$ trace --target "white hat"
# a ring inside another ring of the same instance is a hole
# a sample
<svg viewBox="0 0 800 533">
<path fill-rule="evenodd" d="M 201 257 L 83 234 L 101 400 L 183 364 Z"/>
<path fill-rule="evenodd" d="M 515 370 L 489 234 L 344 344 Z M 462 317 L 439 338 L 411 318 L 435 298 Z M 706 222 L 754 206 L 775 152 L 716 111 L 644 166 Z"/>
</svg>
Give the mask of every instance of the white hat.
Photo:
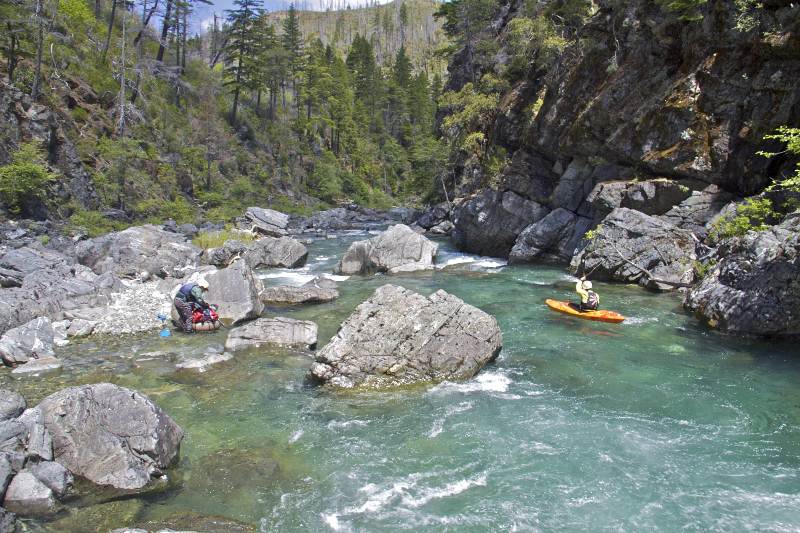
<svg viewBox="0 0 800 533">
<path fill-rule="evenodd" d="M 197 285 L 205 290 L 208 290 L 209 288 L 209 283 L 204 279 L 202 278 L 197 281 Z"/>
<path fill-rule="evenodd" d="M 584 281 L 583 283 L 583 287 L 588 290 L 591 289 L 592 289 L 592 282 L 590 281 Z"/>
</svg>

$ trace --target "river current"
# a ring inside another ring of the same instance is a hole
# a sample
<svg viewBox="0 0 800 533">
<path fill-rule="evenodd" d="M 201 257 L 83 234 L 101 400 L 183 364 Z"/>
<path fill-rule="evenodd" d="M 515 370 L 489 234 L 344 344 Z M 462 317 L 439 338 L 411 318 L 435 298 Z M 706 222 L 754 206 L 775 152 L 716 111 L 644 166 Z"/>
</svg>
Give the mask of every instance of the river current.
<svg viewBox="0 0 800 533">
<path fill-rule="evenodd" d="M 314 320 L 320 327 L 319 347 L 323 346 L 353 309 L 383 283 L 399 284 L 426 295 L 442 288 L 498 318 L 505 341 L 500 357 L 468 382 L 420 386 L 388 391 L 326 392 L 303 381 L 313 357 L 303 351 L 264 348 L 243 353 L 202 373 L 175 370 L 175 362 L 224 342 L 226 333 L 160 338 L 157 332 L 129 338 L 93 338 L 58 349 L 66 364 L 60 375 L 18 379 L 3 371 L 0 385 L 20 391 L 32 405 L 51 392 L 77 384 L 108 381 L 146 393 L 185 429 L 180 462 L 163 485 L 149 494 L 130 497 L 93 491 L 70 502 L 68 510 L 48 521 L 25 521 L 31 531 L 102 531 L 132 525 L 235 529 L 234 521 L 252 525 L 259 531 L 639 531 L 643 530 L 734 531 L 800 531 L 800 352 L 795 344 L 733 339 L 708 330 L 682 310 L 679 295 L 655 295 L 635 286 L 595 283 L 604 306 L 630 317 L 620 325 L 582 321 L 547 310 L 544 298 L 572 298 L 574 283 L 561 267 L 505 265 L 501 260 L 459 254 L 442 241 L 436 270 L 412 275 L 339 278 L 340 300 L 325 304 L 265 309 L 265 315 Z M 318 240 L 309 246 L 309 263 L 304 269 L 262 271 L 266 284 L 301 284 L 318 273 L 329 273 L 348 245 L 364 234 Z"/>
</svg>

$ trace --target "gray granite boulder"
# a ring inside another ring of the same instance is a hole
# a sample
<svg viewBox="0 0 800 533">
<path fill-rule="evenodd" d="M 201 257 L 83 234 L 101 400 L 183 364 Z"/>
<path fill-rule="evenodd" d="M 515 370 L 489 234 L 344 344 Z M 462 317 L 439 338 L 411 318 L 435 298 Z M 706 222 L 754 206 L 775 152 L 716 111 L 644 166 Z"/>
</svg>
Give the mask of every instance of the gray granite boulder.
<svg viewBox="0 0 800 533">
<path fill-rule="evenodd" d="M 299 287 L 286 285 L 267 287 L 262 290 L 261 295 L 261 300 L 266 304 L 290 305 L 308 303 L 319 303 L 333 301 L 339 297 L 339 292 L 335 281 L 321 277 L 317 277 Z"/>
<path fill-rule="evenodd" d="M 144 225 L 105 235 L 78 243 L 75 250 L 78 261 L 98 274 L 111 272 L 120 277 L 127 278 L 134 278 L 154 276 L 181 278 L 187 270 L 197 266 L 201 255 L 201 250 L 192 244 L 182 235 L 165 231 L 159 227 L 151 225 Z"/>
<path fill-rule="evenodd" d="M 5 364 L 10 365 L 21 364 L 40 357 L 50 357 L 54 355 L 54 332 L 51 320 L 45 317 L 39 317 L 23 325 L 8 331 L 0 338 L 0 356 Z"/>
<path fill-rule="evenodd" d="M 376 290 L 370 298 L 358 306 L 351 316 L 343 323 L 334 338 L 319 351 L 310 370 L 311 379 L 339 387 L 365 386 L 370 387 L 396 386 L 409 383 L 467 379 L 473 376 L 486 364 L 496 358 L 502 347 L 502 335 L 496 319 L 486 313 L 441 290 L 427 298 L 410 290 L 392 285 L 384 285 Z"/>
<path fill-rule="evenodd" d="M 519 234 L 523 229 L 543 218 L 551 210 L 544 205 L 524 197 L 512 191 L 502 192 L 486 189 L 455 208 L 452 219 L 454 226 L 451 236 L 454 242 L 460 249 L 468 252 L 500 257 L 507 257 Z"/>
<path fill-rule="evenodd" d="M 399 224 L 389 228 L 384 232 L 372 239 L 353 242 L 335 268 L 335 273 L 348 275 L 353 274 L 367 274 L 377 272 L 387 272 L 391 274 L 429 269 L 433 269 L 433 261 L 439 246 L 405 225 Z"/>
<path fill-rule="evenodd" d="M 517 239 L 509 255 L 509 264 L 516 264 L 537 261 L 544 261 L 567 262 L 571 260 L 586 231 L 591 227 L 592 220 L 586 217 L 579 216 L 572 212 L 562 208 L 558 208 L 547 215 L 542 219 L 524 229 Z"/>
<path fill-rule="evenodd" d="M 301 243 L 293 238 L 287 237 L 276 238 L 268 237 L 264 237 L 251 244 L 243 257 L 251 268 L 265 268 L 269 267 L 290 268 L 298 268 L 303 266 L 306 262 L 308 254 L 307 248 Z"/>
<path fill-rule="evenodd" d="M 732 334 L 766 336 L 798 336 L 800 332 L 800 215 L 794 214 L 780 224 L 762 232 L 750 232 L 744 236 L 727 239 L 721 243 L 712 259 L 716 263 L 702 280 L 687 293 L 684 303 L 685 307 L 713 327 Z"/>
<path fill-rule="evenodd" d="M 19 417 L 24 411 L 26 407 L 26 403 L 23 397 L 19 394 L 17 392 L 4 389 L 0 389 L 0 421 L 8 420 Z"/>
<path fill-rule="evenodd" d="M 14 533 L 17 531 L 16 522 L 16 514 L 12 513 L 1 507 L 0 508 L 0 533 Z"/>
<path fill-rule="evenodd" d="M 44 515 L 52 513 L 57 509 L 57 503 L 52 490 L 40 480 L 32 472 L 22 471 L 13 478 L 6 491 L 4 502 L 4 507 L 10 511 L 22 515 Z"/>
<path fill-rule="evenodd" d="M 234 351 L 269 344 L 285 346 L 300 346 L 312 350 L 317 344 L 317 326 L 314 322 L 278 317 L 274 318 L 262 318 L 233 329 L 229 333 L 225 345 L 225 350 Z"/>
<path fill-rule="evenodd" d="M 679 204 L 663 214 L 662 218 L 677 227 L 691 231 L 699 238 L 706 238 L 710 225 L 737 197 L 715 185 L 710 185 L 700 191 L 695 191 Z"/>
<path fill-rule="evenodd" d="M 40 481 L 50 489 L 56 497 L 60 499 L 67 495 L 73 486 L 74 480 L 72 473 L 59 463 L 51 461 L 46 461 L 42 462 L 33 462 L 29 464 L 23 472 L 27 471 L 31 473 Z"/>
<path fill-rule="evenodd" d="M 205 279 L 210 283 L 205 300 L 219 306 L 217 311 L 221 320 L 227 324 L 234 324 L 256 318 L 262 313 L 263 305 L 259 296 L 263 287 L 261 282 L 244 260 L 240 260 L 235 262 L 229 267 L 206 274 Z"/>
<path fill-rule="evenodd" d="M 668 222 L 627 208 L 617 208 L 612 211 L 595 230 L 595 237 L 586 241 L 586 246 L 572 259 L 571 268 L 576 274 L 588 274 L 591 278 L 637 283 L 645 287 L 657 290 L 669 290 L 690 285 L 694 278 L 693 262 L 697 259 L 695 252 L 696 240 L 688 230 L 680 229 Z"/>
<path fill-rule="evenodd" d="M 252 230 L 273 237 L 281 237 L 287 235 L 287 227 L 290 219 L 289 215 L 274 210 L 255 207 L 250 207 L 246 210 L 245 217 L 246 221 L 252 225 Z"/>
<path fill-rule="evenodd" d="M 159 475 L 174 462 L 178 455 L 183 431 L 174 421 L 147 397 L 135 391 L 107 383 L 101 383 L 64 389 L 47 397 L 35 408 L 41 412 L 44 426 L 52 436 L 54 459 L 73 473 L 100 485 L 108 485 L 121 489 L 139 489 L 147 485 L 153 477 Z"/>
</svg>

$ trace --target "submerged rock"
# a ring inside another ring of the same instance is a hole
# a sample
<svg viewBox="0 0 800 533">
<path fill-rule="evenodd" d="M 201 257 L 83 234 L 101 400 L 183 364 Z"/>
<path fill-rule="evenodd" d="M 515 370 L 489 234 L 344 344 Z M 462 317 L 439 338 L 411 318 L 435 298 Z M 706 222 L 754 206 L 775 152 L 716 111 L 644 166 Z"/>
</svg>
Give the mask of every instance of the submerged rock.
<svg viewBox="0 0 800 533">
<path fill-rule="evenodd" d="M 763 232 L 750 232 L 744 236 L 729 239 L 720 244 L 715 256 L 716 263 L 705 277 L 688 292 L 684 303 L 685 307 L 714 327 L 726 332 L 742 335 L 777 336 L 797 336 L 800 332 L 800 215 L 793 215 L 781 224 Z"/>
<path fill-rule="evenodd" d="M 112 272 L 118 276 L 126 278 L 138 278 L 142 276 L 175 277 L 182 277 L 187 269 L 198 266 L 201 250 L 188 242 L 184 236 L 166 231 L 156 226 L 144 225 L 105 235 L 78 243 L 76 247 L 76 255 L 80 263 L 89 267 L 97 274 Z"/>
<path fill-rule="evenodd" d="M 28 362 L 13 369 L 11 374 L 36 374 L 36 375 L 61 369 L 63 364 L 60 360 L 52 356 L 30 359 Z"/>
<path fill-rule="evenodd" d="M 48 396 L 35 409 L 41 412 L 44 426 L 52 436 L 54 460 L 66 467 L 71 472 L 95 483 L 122 489 L 139 489 L 147 485 L 155 475 L 159 475 L 175 461 L 184 432 L 174 421 L 147 397 L 135 391 L 107 383 L 67 388 Z"/>
<path fill-rule="evenodd" d="M 235 351 L 246 348 L 256 347 L 266 344 L 271 344 L 287 346 L 300 346 L 311 349 L 317 345 L 317 326 L 314 322 L 298 320 L 280 317 L 275 318 L 261 318 L 231 330 L 225 344 L 225 350 Z"/>
<path fill-rule="evenodd" d="M 266 287 L 261 293 L 261 300 L 266 304 L 295 304 L 328 302 L 334 300 L 339 297 L 339 292 L 335 281 L 321 277 L 317 277 L 299 287 L 293 286 L 280 286 Z"/>
<path fill-rule="evenodd" d="M 335 268 L 335 272 L 339 274 L 366 274 L 376 272 L 387 272 L 391 274 L 429 269 L 433 269 L 433 260 L 438 250 L 438 246 L 423 236 L 418 234 L 407 226 L 399 224 L 389 228 L 380 235 L 371 239 L 352 243 Z"/>
<path fill-rule="evenodd" d="M 690 231 L 678 228 L 663 220 L 626 208 L 617 208 L 612 211 L 596 229 L 596 236 L 588 241 L 584 249 L 573 258 L 571 268 L 579 274 L 588 273 L 594 278 L 636 283 L 652 289 L 669 290 L 679 286 L 688 286 L 694 279 L 693 262 L 696 258 L 695 251 L 695 240 Z"/>
<path fill-rule="evenodd" d="M 416 382 L 468 379 L 473 376 L 487 363 L 496 358 L 502 347 L 502 335 L 496 320 L 486 313 L 441 290 L 427 298 L 410 290 L 391 285 L 384 285 L 376 290 L 370 298 L 358 306 L 354 312 L 341 326 L 335 337 L 318 353 L 310 371 L 311 377 L 318 381 L 340 387 L 367 386 L 392 386 Z"/>
<path fill-rule="evenodd" d="M 7 365 L 14 365 L 28 362 L 30 358 L 35 359 L 39 357 L 52 357 L 54 345 L 54 332 L 51 320 L 45 317 L 39 317 L 23 325 L 8 331 L 0 338 L 0 356 Z"/>
</svg>

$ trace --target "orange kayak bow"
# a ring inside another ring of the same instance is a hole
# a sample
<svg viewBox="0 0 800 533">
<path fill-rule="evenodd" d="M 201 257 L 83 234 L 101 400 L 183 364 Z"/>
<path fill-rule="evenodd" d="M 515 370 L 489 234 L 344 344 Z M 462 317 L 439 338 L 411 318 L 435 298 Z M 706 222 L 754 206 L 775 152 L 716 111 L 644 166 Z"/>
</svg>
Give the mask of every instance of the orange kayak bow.
<svg viewBox="0 0 800 533">
<path fill-rule="evenodd" d="M 569 302 L 564 302 L 550 299 L 546 299 L 545 303 L 552 310 L 587 320 L 598 321 L 612 323 L 622 323 L 626 318 L 620 314 L 613 311 L 603 310 L 580 312 L 574 305 Z"/>
</svg>

